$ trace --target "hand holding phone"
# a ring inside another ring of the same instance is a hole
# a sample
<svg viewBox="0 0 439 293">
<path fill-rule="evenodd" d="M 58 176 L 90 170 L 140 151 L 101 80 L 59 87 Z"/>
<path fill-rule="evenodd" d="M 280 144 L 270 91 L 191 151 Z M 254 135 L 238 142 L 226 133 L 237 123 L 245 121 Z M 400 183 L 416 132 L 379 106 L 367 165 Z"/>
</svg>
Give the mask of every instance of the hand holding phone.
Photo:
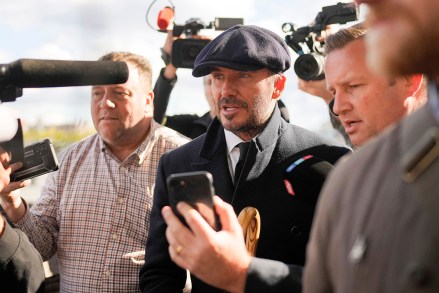
<svg viewBox="0 0 439 293">
<path fill-rule="evenodd" d="M 183 201 L 189 204 L 200 213 L 213 229 L 218 230 L 220 229 L 220 225 L 218 217 L 215 212 L 213 201 L 214 191 L 212 175 L 208 172 L 202 171 L 198 171 L 194 172 L 178 173 L 168 176 L 167 183 L 170 205 L 174 212 L 186 226 L 187 225 L 184 219 L 178 211 L 176 207 L 179 201 Z"/>
</svg>

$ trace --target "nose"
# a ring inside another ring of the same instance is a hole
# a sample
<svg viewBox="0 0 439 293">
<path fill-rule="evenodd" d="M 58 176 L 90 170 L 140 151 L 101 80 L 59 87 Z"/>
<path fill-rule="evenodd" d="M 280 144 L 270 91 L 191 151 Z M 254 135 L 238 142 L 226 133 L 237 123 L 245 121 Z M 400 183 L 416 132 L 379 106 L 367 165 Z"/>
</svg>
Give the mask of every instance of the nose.
<svg viewBox="0 0 439 293">
<path fill-rule="evenodd" d="M 343 114 L 351 110 L 352 106 L 345 94 L 341 93 L 336 93 L 333 100 L 330 102 L 329 106 L 332 113 L 336 116 L 342 115 Z"/>
<path fill-rule="evenodd" d="M 105 93 L 101 100 L 100 107 L 103 108 L 115 108 L 115 105 L 110 98 L 110 96 L 106 93 Z"/>
<path fill-rule="evenodd" d="M 330 112 L 335 116 L 339 116 L 339 115 L 335 113 L 333 107 L 334 109 L 334 103 L 335 99 L 332 99 L 329 103 L 328 105 L 329 107 Z"/>
<path fill-rule="evenodd" d="M 221 96 L 224 97 L 236 96 L 236 81 L 233 79 L 228 77 L 226 78 L 225 78 L 223 83 L 222 86 L 221 92 Z"/>
</svg>

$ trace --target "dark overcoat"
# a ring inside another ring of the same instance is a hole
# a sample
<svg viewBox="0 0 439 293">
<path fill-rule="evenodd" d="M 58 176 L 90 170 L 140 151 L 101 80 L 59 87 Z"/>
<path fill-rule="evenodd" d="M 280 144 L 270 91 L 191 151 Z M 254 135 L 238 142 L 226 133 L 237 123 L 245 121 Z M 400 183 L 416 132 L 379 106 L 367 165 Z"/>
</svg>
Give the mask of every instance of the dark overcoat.
<svg viewBox="0 0 439 293">
<path fill-rule="evenodd" d="M 314 213 L 314 205 L 299 199 L 300 195 L 293 196 L 287 192 L 283 179 L 284 172 L 293 159 L 309 154 L 333 163 L 350 150 L 343 147 L 335 146 L 312 132 L 285 122 L 281 117 L 279 109 L 276 107 L 264 131 L 251 142 L 240 179 L 234 187 L 228 166 L 226 141 L 223 127 L 217 119 L 213 121 L 206 134 L 162 156 L 159 163 L 154 194 L 154 201 L 150 221 L 151 225 L 146 248 L 145 264 L 140 273 L 140 286 L 143 292 L 181 292 L 186 280 L 186 272 L 173 263 L 168 252 L 168 245 L 165 235 L 166 225 L 161 214 L 162 207 L 169 204 L 166 183 L 166 178 L 173 173 L 196 171 L 207 171 L 213 174 L 215 193 L 233 206 L 237 215 L 244 207 L 251 206 L 256 208 L 260 211 L 262 226 L 256 256 L 281 261 L 286 263 L 303 265 L 305 260 L 305 250 Z M 193 292 L 220 292 L 192 276 Z"/>
</svg>

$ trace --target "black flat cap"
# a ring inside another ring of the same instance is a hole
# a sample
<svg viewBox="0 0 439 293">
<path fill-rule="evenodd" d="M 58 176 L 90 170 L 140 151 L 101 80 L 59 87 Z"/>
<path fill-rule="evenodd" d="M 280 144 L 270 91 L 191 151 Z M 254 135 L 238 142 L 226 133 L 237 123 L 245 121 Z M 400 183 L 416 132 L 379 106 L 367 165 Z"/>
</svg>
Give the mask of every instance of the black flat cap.
<svg viewBox="0 0 439 293">
<path fill-rule="evenodd" d="M 222 67 L 242 71 L 252 71 L 264 68 L 267 68 L 276 73 L 280 73 L 285 71 L 290 67 L 291 59 L 287 45 L 281 37 L 269 30 L 253 25 L 237 25 L 220 34 L 205 46 L 198 55 L 195 61 L 192 73 L 193 77 L 200 77 L 209 74 L 213 67 Z"/>
</svg>

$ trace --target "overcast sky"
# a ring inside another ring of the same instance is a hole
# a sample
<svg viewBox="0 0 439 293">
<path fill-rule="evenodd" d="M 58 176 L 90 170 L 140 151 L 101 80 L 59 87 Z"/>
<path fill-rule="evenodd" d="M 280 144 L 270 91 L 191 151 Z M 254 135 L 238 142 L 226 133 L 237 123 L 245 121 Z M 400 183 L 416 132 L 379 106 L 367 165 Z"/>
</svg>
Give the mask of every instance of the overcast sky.
<svg viewBox="0 0 439 293">
<path fill-rule="evenodd" d="M 0 64 L 6 64 L 21 58 L 76 60 L 95 60 L 105 53 L 118 50 L 129 51 L 144 55 L 151 61 L 154 73 L 154 81 L 163 64 L 160 55 L 160 47 L 164 44 L 165 34 L 150 29 L 146 22 L 146 12 L 152 1 L 129 0 L 0 0 Z M 323 6 L 335 4 L 339 1 L 323 0 L 277 0 L 273 1 L 259 0 L 223 0 L 219 1 L 203 0 L 172 0 L 176 11 L 175 24 L 184 24 L 189 18 L 199 18 L 207 24 L 216 17 L 244 17 L 244 23 L 258 25 L 270 29 L 284 37 L 281 27 L 284 22 L 292 22 L 300 27 L 307 25 L 312 21 Z M 91 123 L 89 105 L 90 87 L 72 87 L 65 88 L 24 89 L 24 94 L 16 102 L 6 104 L 11 108 L 24 120 L 31 124 L 39 120 L 47 124 L 58 124 L 82 121 Z M 297 90 L 297 80 L 292 68 L 286 74 L 288 79 L 285 92 L 282 98 L 288 108 L 292 122 L 312 130 L 320 131 L 322 125 L 328 121 L 328 114 L 325 104 L 320 100 Z M 171 97 L 168 114 L 185 113 L 204 114 L 209 107 L 203 97 L 202 81 L 192 77 L 189 69 L 179 69 L 178 73 L 179 79 Z M 168 0 L 158 0 L 152 7 L 148 18 L 152 25 L 156 25 L 158 11 L 169 4 Z M 206 30 L 203 34 L 215 36 L 218 32 Z M 296 54 L 291 50 L 294 59 Z"/>
</svg>

